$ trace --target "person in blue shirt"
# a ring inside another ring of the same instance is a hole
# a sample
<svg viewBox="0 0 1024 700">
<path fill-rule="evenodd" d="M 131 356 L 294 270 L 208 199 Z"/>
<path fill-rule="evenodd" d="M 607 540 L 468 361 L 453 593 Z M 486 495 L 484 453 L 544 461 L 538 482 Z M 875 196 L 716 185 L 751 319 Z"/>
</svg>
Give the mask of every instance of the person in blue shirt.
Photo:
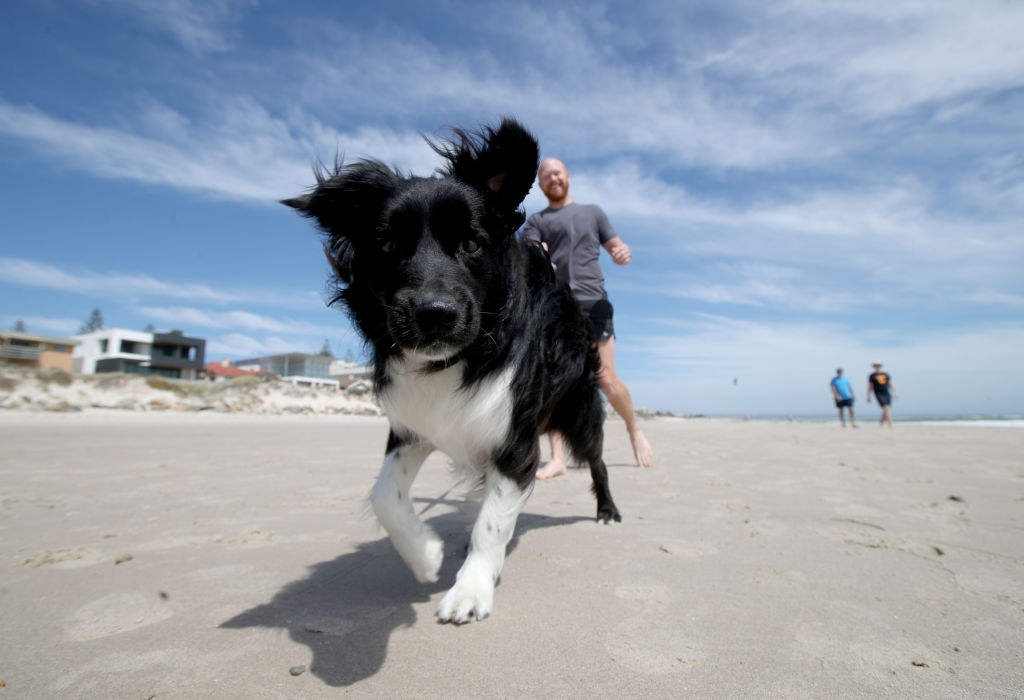
<svg viewBox="0 0 1024 700">
<path fill-rule="evenodd" d="M 836 375 L 831 381 L 831 390 L 839 415 L 842 427 L 846 428 L 846 423 L 844 415 L 844 407 L 849 413 L 850 424 L 853 428 L 857 428 L 853 412 L 854 396 L 853 391 L 849 381 L 843 374 L 842 368 L 836 369 Z"/>
</svg>

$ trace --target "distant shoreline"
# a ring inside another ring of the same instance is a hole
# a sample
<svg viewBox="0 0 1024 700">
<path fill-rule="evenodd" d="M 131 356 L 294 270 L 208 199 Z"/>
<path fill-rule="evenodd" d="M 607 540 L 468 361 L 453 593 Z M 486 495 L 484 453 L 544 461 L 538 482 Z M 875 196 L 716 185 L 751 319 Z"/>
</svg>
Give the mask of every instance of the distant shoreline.
<svg viewBox="0 0 1024 700">
<path fill-rule="evenodd" d="M 903 426 L 936 426 L 993 427 L 1024 428 L 1024 415 L 1014 414 L 1006 415 L 950 415 L 894 417 L 894 423 Z M 723 415 L 689 416 L 684 417 L 725 419 L 760 422 L 815 423 L 839 423 L 836 415 L 796 415 L 776 414 L 774 415 Z M 860 424 L 869 425 L 877 422 L 877 418 L 869 417 L 860 419 Z"/>
</svg>

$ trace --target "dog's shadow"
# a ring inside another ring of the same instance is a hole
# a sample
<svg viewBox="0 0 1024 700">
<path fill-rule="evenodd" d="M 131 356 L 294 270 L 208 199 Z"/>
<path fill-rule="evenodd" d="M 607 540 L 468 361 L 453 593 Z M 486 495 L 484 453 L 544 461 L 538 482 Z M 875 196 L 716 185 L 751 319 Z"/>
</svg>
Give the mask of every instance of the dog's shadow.
<svg viewBox="0 0 1024 700">
<path fill-rule="evenodd" d="M 258 627 L 287 629 L 292 639 L 309 647 L 314 656 L 308 670 L 331 686 L 347 686 L 374 675 L 383 666 L 392 630 L 416 624 L 417 615 L 411 603 L 426 602 L 433 595 L 450 587 L 464 559 L 472 519 L 464 512 L 452 512 L 426 520 L 445 542 L 445 557 L 438 583 L 419 584 L 386 537 L 359 545 L 358 550 L 311 566 L 308 575 L 285 586 L 268 602 L 243 612 L 221 624 L 220 628 L 235 629 Z M 559 517 L 522 513 L 517 521 L 516 532 L 508 547 L 510 554 L 524 533 L 534 529 L 564 525 L 594 519 L 586 516 Z"/>
</svg>

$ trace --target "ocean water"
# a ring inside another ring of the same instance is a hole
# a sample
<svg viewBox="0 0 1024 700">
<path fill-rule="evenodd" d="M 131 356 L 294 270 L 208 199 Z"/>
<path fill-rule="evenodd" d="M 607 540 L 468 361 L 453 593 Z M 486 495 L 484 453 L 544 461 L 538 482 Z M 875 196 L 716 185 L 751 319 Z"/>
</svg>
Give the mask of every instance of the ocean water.
<svg viewBox="0 0 1024 700">
<path fill-rule="evenodd" d="M 894 425 L 905 426 L 935 426 L 1024 428 L 1024 415 L 962 415 L 893 417 Z M 734 419 L 771 422 L 830 423 L 834 422 L 838 424 L 838 417 L 834 414 L 829 415 L 756 415 L 720 416 Z M 858 425 L 866 425 L 877 423 L 879 418 L 875 415 L 868 418 L 858 416 Z"/>
<path fill-rule="evenodd" d="M 904 419 L 894 419 L 894 424 L 907 425 L 942 426 L 989 427 L 1024 428 L 1024 416 L 1014 415 L 1006 416 L 967 416 L 945 417 L 923 417 L 919 418 L 911 417 Z"/>
</svg>

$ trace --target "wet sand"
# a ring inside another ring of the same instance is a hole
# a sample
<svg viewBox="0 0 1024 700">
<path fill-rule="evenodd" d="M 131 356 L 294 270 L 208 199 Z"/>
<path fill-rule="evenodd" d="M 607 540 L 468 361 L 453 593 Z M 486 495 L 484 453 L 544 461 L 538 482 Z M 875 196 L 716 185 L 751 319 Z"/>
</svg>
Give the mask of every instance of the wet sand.
<svg viewBox="0 0 1024 700">
<path fill-rule="evenodd" d="M 14 698 L 553 697 L 1021 697 L 1024 682 L 1024 429 L 899 426 L 890 432 L 869 424 L 855 431 L 832 425 L 657 419 L 643 423 L 657 454 L 654 468 L 637 469 L 621 422 L 608 422 L 606 456 L 622 524 L 597 525 L 585 469 L 539 484 L 520 519 L 489 620 L 458 627 L 436 623 L 433 610 L 459 568 L 474 512 L 439 454 L 431 458 L 412 490 L 416 508 L 446 541 L 446 561 L 438 584 L 417 584 L 369 513 L 366 498 L 378 469 L 387 431 L 385 419 L 353 416 L 264 416 L 92 411 L 64 414 L 3 411 L 0 422 L 0 696 Z"/>
</svg>

